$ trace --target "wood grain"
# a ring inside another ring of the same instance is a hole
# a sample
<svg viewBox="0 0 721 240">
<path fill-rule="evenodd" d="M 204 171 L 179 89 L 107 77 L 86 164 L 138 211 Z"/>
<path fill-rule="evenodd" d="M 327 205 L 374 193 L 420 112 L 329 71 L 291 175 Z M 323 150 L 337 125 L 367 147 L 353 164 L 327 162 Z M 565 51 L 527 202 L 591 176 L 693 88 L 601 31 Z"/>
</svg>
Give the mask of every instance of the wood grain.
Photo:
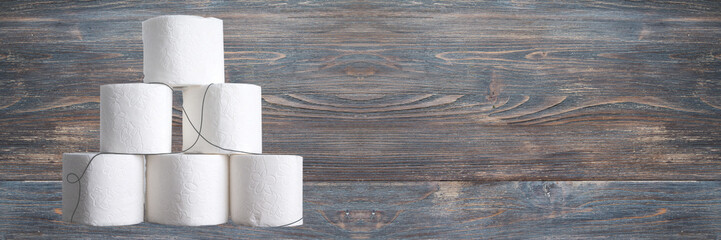
<svg viewBox="0 0 721 240">
<path fill-rule="evenodd" d="M 35 238 L 105 238 L 109 236 L 134 239 L 179 238 L 225 239 L 230 238 L 291 238 L 296 239 L 341 238 L 417 238 L 514 239 L 545 238 L 554 239 L 597 238 L 630 239 L 715 239 L 721 236 L 721 183 L 716 181 L 688 182 L 605 182 L 601 181 L 559 182 L 505 182 L 483 183 L 455 182 L 401 182 L 389 183 L 367 182 L 307 182 L 304 186 L 304 225 L 296 228 L 253 228 L 229 224 L 207 227 L 177 227 L 146 223 L 122 227 L 93 227 L 61 222 L 61 182 L 38 182 L 6 181 L 0 183 L 0 238 L 14 239 Z"/>
<path fill-rule="evenodd" d="M 598 1 L 565 2 L 547 1 L 477 2 L 437 1 L 271 1 L 234 3 L 195 1 L 188 4 L 119 2 L 77 2 L 0 2 L 0 111 L 0 180 L 59 180 L 61 153 L 98 150 L 98 97 L 100 84 L 134 82 L 142 80 L 141 21 L 161 14 L 195 14 L 224 19 L 227 81 L 254 83 L 263 86 L 264 148 L 268 153 L 304 155 L 304 178 L 311 180 L 721 180 L 721 32 L 721 3 L 716 1 L 654 2 Z M 180 98 L 176 98 L 174 150 L 180 150 Z"/>
</svg>

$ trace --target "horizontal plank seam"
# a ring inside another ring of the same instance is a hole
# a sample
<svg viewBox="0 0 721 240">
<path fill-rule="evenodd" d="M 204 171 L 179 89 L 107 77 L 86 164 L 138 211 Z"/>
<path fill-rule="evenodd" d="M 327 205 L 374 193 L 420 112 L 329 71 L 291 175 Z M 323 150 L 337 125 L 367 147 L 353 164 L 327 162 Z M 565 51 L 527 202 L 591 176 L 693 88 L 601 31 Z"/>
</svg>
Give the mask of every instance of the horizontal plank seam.
<svg viewBox="0 0 721 240">
<path fill-rule="evenodd" d="M 362 181 L 344 180 L 334 180 L 320 181 L 313 180 L 309 181 L 303 181 L 307 183 L 325 183 L 332 182 L 353 183 L 374 182 L 378 183 L 387 182 L 451 182 L 478 183 L 489 183 L 512 182 L 639 182 L 644 183 L 667 182 L 721 182 L 721 180 L 497 180 L 488 181 L 466 180 L 366 180 Z M 62 182 L 58 180 L 0 180 L 0 182 L 16 182 L 39 183 L 49 182 L 60 183 Z"/>
</svg>

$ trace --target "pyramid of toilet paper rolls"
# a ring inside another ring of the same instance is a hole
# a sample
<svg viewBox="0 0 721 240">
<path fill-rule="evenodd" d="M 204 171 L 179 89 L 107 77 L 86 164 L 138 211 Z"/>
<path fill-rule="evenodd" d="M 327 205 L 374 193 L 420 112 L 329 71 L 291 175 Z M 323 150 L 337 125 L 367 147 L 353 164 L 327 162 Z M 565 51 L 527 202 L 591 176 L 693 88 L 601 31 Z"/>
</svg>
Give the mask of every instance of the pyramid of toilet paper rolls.
<svg viewBox="0 0 721 240">
<path fill-rule="evenodd" d="M 63 221 L 100 226 L 112 226 L 137 224 L 144 221 L 163 224 L 191 226 L 224 224 L 231 218 L 233 223 L 252 226 L 296 226 L 302 224 L 302 157 L 289 155 L 262 155 L 261 116 L 261 89 L 257 84 L 225 83 L 224 64 L 223 24 L 221 19 L 174 15 L 156 17 L 142 22 L 144 83 L 109 84 L 100 87 L 100 154 L 90 161 L 97 153 L 67 153 L 63 155 Z M 183 153 L 171 153 L 172 105 L 172 92 L 170 87 L 183 91 Z"/>
</svg>

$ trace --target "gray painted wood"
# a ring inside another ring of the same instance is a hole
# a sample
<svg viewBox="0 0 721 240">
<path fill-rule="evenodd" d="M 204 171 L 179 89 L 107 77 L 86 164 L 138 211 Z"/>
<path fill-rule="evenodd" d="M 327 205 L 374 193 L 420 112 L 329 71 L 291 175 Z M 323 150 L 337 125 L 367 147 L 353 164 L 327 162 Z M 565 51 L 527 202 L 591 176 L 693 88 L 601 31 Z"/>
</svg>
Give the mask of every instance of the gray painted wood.
<svg viewBox="0 0 721 240">
<path fill-rule="evenodd" d="M 228 224 L 206 227 L 177 227 L 146 223 L 134 226 L 114 227 L 93 227 L 61 222 L 61 182 L 3 181 L 0 185 L 0 237 L 9 239 L 40 238 L 52 239 L 83 238 L 199 238 L 219 239 L 232 238 L 414 238 L 518 239 L 539 238 L 563 239 L 576 238 L 655 239 L 716 239 L 721 237 L 721 181 L 656 182 L 574 181 L 568 182 L 504 182 L 476 183 L 447 181 L 439 182 L 306 182 L 304 186 L 304 226 L 292 228 L 254 228 Z"/>
<path fill-rule="evenodd" d="M 254 83 L 263 86 L 264 148 L 267 153 L 304 155 L 306 180 L 721 180 L 721 41 L 721 4 L 717 1 L 583 1 L 577 2 L 539 1 L 464 2 L 450 1 L 352 1 L 264 1 L 243 3 L 191 1 L 187 4 L 126 2 L 30 2 L 8 1 L 0 3 L 0 130 L 0 180 L 59 180 L 62 152 L 98 151 L 98 97 L 100 84 L 138 82 L 142 79 L 141 21 L 161 14 L 192 14 L 224 19 L 227 81 Z M 179 97 L 175 113 L 175 151 L 180 149 Z"/>
<path fill-rule="evenodd" d="M 226 81 L 254 83 L 263 86 L 264 150 L 269 153 L 304 155 L 305 189 L 305 226 L 280 229 L 251 228 L 229 224 L 210 227 L 174 227 L 146 223 L 134 226 L 103 228 L 61 223 L 60 182 L 0 181 L 0 239 L 31 238 L 309 238 L 574 238 L 721 239 L 721 189 L 718 181 L 654 181 L 630 182 L 613 180 L 721 180 L 721 3 L 714 1 L 495 1 L 349 1 L 292 1 L 152 3 L 130 2 L 0 2 L 0 180 L 60 180 L 61 153 L 98 151 L 99 85 L 111 83 L 139 82 L 142 78 L 142 50 L 140 21 L 162 14 L 189 14 L 218 17 L 225 21 Z M 176 93 L 174 123 L 175 150 L 180 150 L 180 98 Z"/>
</svg>

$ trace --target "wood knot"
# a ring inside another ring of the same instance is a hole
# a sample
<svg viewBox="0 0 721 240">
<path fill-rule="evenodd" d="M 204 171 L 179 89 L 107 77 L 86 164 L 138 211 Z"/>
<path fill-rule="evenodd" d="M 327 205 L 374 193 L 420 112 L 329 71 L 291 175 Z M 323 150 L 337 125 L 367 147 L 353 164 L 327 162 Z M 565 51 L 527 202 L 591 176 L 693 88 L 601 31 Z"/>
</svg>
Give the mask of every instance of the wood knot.
<svg viewBox="0 0 721 240">
<path fill-rule="evenodd" d="M 354 232 L 368 232 L 377 230 L 382 228 L 394 221 L 402 211 L 389 211 L 367 210 L 344 210 L 342 211 L 337 211 L 334 213 L 329 214 L 323 213 L 323 214 L 329 222 L 338 227 L 347 231 Z"/>
<path fill-rule="evenodd" d="M 376 73 L 376 69 L 372 67 L 364 68 L 358 68 L 350 66 L 349 66 L 344 69 L 345 74 L 356 77 L 365 77 L 373 75 Z"/>
<path fill-rule="evenodd" d="M 533 52 L 526 55 L 525 58 L 531 60 L 539 60 L 547 57 L 548 53 L 547 52 L 539 51 L 535 51 L 537 52 Z"/>
</svg>

